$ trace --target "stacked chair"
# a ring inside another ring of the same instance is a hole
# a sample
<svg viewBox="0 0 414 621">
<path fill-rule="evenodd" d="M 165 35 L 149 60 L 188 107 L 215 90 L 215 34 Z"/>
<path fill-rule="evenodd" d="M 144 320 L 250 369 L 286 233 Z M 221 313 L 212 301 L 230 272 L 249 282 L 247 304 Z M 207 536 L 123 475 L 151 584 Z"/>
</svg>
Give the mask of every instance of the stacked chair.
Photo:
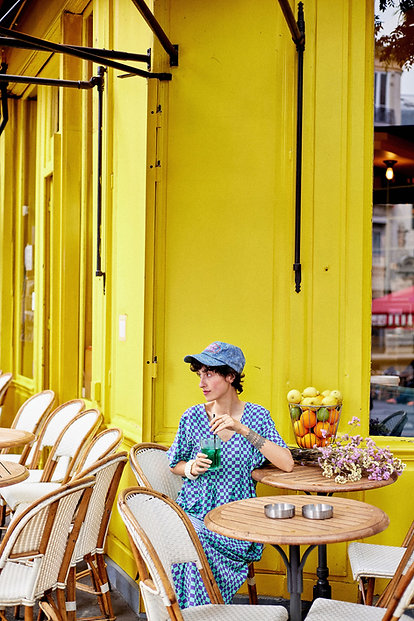
<svg viewBox="0 0 414 621">
<path fill-rule="evenodd" d="M 108 428 L 86 442 L 80 454 L 76 467 L 71 476 L 71 484 L 86 477 L 93 477 L 95 484 L 81 530 L 76 542 L 70 566 L 66 589 L 67 593 L 66 602 L 64 592 L 59 592 L 60 614 L 69 621 L 76 621 L 76 587 L 97 595 L 102 618 L 115 619 L 110 594 L 109 583 L 104 560 L 104 550 L 110 517 L 120 478 L 127 461 L 127 452 L 115 453 L 122 441 L 123 435 L 119 428 Z M 16 486 L 12 507 L 16 516 L 20 515 L 35 499 L 42 495 L 55 492 L 62 487 L 61 483 L 52 481 L 26 482 Z M 87 573 L 91 576 L 92 586 L 79 582 Z M 87 569 L 76 574 L 76 567 L 82 562 L 87 563 Z"/>
<path fill-rule="evenodd" d="M 81 451 L 84 446 L 95 433 L 102 422 L 102 415 L 98 410 L 90 409 L 79 413 L 70 420 L 57 437 L 55 445 L 51 445 L 51 449 L 43 468 L 29 469 L 29 477 L 23 482 L 0 489 L 0 494 L 12 512 L 21 500 L 21 485 L 25 486 L 40 482 L 46 482 L 65 483 L 70 479 L 80 457 Z M 46 446 L 50 446 L 48 439 Z M 46 433 L 43 438 L 47 437 Z"/>
<path fill-rule="evenodd" d="M 138 487 L 125 490 L 118 497 L 118 508 L 127 530 L 140 577 L 140 587 L 149 621 L 185 620 L 240 621 L 288 621 L 288 611 L 282 606 L 225 605 L 200 542 L 188 517 L 178 505 L 165 495 L 146 488 Z M 173 584 L 171 566 L 176 563 L 194 563 L 200 573 L 207 592 L 212 603 L 207 605 L 192 607 L 184 609 L 179 608 Z"/>
<path fill-rule="evenodd" d="M 376 578 L 392 579 L 396 572 L 400 573 L 406 567 L 408 559 L 413 555 L 414 549 L 414 522 L 413 520 L 402 543 L 401 547 L 355 542 L 350 543 L 348 547 L 348 555 L 350 562 L 354 580 L 359 581 L 360 595 L 363 602 L 368 605 L 372 605 Z"/>
<path fill-rule="evenodd" d="M 305 617 L 306 621 L 331 621 L 335 619 L 342 621 L 396 621 L 400 619 L 402 621 L 409 621 L 413 619 L 403 612 L 409 607 L 414 595 L 414 561 L 408 568 L 406 572 L 394 577 L 392 581 L 393 587 L 386 608 L 377 606 L 371 606 L 360 604 L 319 598 L 314 601 L 307 616 Z"/>
<path fill-rule="evenodd" d="M 33 607 L 36 602 L 42 602 L 42 606 L 48 616 L 56 621 L 65 620 L 60 611 L 62 604 L 62 586 L 66 581 L 73 552 L 86 512 L 95 481 L 93 477 L 78 480 L 63 486 L 39 499 L 14 519 L 10 524 L 0 546 L 0 610 L 12 606 L 25 606 L 25 621 L 33 621 Z M 52 595 L 56 591 L 58 605 Z"/>
</svg>

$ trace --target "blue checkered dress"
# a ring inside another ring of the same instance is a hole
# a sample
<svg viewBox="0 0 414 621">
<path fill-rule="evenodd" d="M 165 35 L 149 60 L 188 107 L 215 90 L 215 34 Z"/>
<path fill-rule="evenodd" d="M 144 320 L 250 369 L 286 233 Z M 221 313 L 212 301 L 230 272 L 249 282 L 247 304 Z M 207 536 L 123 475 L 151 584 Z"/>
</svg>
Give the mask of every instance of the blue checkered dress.
<svg viewBox="0 0 414 621">
<path fill-rule="evenodd" d="M 261 544 L 246 542 L 225 537 L 209 531 L 203 524 L 203 520 L 208 511 L 220 505 L 238 500 L 256 496 L 256 485 L 251 476 L 252 470 L 262 465 L 265 460 L 264 455 L 242 436 L 236 433 L 226 442 L 221 441 L 221 468 L 215 471 L 208 471 L 193 481 L 185 478 L 177 502 L 192 519 L 225 603 L 230 603 L 234 595 L 246 579 L 249 562 L 260 560 L 263 548 Z M 210 430 L 208 417 L 204 405 L 200 404 L 191 407 L 182 415 L 174 442 L 168 451 L 170 466 L 174 467 L 179 461 L 194 459 L 199 451 L 200 438 L 213 436 Z M 180 608 L 211 603 L 209 599 L 196 567 L 190 564 L 178 565 L 173 566 L 174 583 Z M 246 402 L 241 422 L 264 437 L 283 447 L 287 446 L 278 433 L 268 410 L 256 404 Z"/>
</svg>

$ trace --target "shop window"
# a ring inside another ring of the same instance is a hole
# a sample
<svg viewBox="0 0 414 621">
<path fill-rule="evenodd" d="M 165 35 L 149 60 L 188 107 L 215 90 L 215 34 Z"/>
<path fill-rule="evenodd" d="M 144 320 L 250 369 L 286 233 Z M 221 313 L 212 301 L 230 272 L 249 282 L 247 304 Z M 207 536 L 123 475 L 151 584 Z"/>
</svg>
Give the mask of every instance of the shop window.
<svg viewBox="0 0 414 621">
<path fill-rule="evenodd" d="M 17 258 L 16 263 L 17 271 L 16 275 L 18 280 L 16 291 L 20 291 L 19 310 L 19 335 L 18 362 L 17 366 L 19 374 L 28 378 L 33 378 L 33 347 L 35 304 L 35 293 L 34 289 L 35 277 L 35 185 L 36 127 L 36 101 L 27 100 L 23 103 L 22 110 L 23 137 L 21 145 L 20 158 L 21 179 L 20 194 L 18 198 L 17 221 Z"/>
<path fill-rule="evenodd" d="M 393 54 L 386 58 L 384 43 L 376 45 L 374 104 L 374 177 L 372 239 L 372 362 L 370 412 L 370 435 L 414 436 L 414 185 L 414 70 L 406 70 L 411 64 Z M 381 35 L 385 35 L 414 17 L 410 14 L 399 13 L 395 8 L 378 16 L 384 22 Z"/>
</svg>

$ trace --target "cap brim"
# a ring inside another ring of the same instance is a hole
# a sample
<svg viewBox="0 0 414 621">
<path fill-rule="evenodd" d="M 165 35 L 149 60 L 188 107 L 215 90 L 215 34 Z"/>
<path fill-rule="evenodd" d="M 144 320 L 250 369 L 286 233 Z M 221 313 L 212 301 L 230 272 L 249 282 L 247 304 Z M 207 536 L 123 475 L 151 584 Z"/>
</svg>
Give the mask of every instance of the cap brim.
<svg viewBox="0 0 414 621">
<path fill-rule="evenodd" d="M 216 358 L 209 356 L 208 354 L 202 353 L 203 354 L 192 355 L 188 355 L 184 357 L 184 362 L 191 363 L 196 360 L 202 364 L 208 366 L 216 367 L 219 366 L 225 366 L 226 363 L 219 362 Z"/>
</svg>

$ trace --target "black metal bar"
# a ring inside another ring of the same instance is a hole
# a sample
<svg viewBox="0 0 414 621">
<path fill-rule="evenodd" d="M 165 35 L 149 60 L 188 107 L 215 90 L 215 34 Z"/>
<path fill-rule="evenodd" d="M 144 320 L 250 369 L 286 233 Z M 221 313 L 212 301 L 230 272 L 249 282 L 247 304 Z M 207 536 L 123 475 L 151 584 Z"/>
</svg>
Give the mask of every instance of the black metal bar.
<svg viewBox="0 0 414 621">
<path fill-rule="evenodd" d="M 9 118 L 8 111 L 8 95 L 7 90 L 8 82 L 4 82 L 0 84 L 1 101 L 2 115 L 2 120 L 0 126 L 0 135 L 2 134 L 7 124 Z M 1 72 L 6 73 L 8 66 L 4 61 L 1 65 Z"/>
<path fill-rule="evenodd" d="M 142 62 L 149 64 L 151 60 L 151 56 L 149 53 L 145 54 L 138 54 L 113 50 L 107 50 L 103 48 L 94 48 L 79 46 L 68 45 L 67 47 L 79 51 L 85 51 L 103 58 L 111 58 L 123 60 L 128 60 Z M 13 37 L 0 37 L 0 47 L 13 47 L 23 49 L 28 49 L 42 51 L 49 51 L 48 49 L 41 45 L 21 41 Z"/>
<path fill-rule="evenodd" d="M 178 66 L 178 47 L 172 44 L 164 31 L 144 0 L 131 0 L 158 39 L 160 43 L 169 56 L 170 58 L 170 66 Z"/>
<path fill-rule="evenodd" d="M 169 73 L 153 73 L 128 65 L 100 57 L 96 54 L 90 52 L 78 50 L 70 46 L 64 45 L 43 40 L 27 34 L 8 29 L 0 26 L 0 34 L 38 45 L 46 50 L 59 53 L 64 53 L 75 56 L 82 59 L 91 61 L 106 66 L 136 75 L 141 77 L 150 78 L 156 78 L 160 80 L 171 80 L 173 76 Z"/>
<path fill-rule="evenodd" d="M 305 27 L 303 7 L 303 3 L 299 1 L 298 8 L 298 21 L 297 23 L 301 36 L 296 45 L 298 56 L 297 85 L 297 119 L 296 142 L 296 178 L 295 201 L 295 252 L 293 268 L 295 275 L 295 290 L 298 294 L 301 289 L 301 260 L 300 256 L 301 242 L 301 203 L 302 181 L 302 137 L 303 115 L 303 58 L 305 43 Z"/>
<path fill-rule="evenodd" d="M 14 11 L 14 9 L 25 2 L 25 0 L 17 0 L 13 6 L 0 18 L 0 23 L 1 23 L 5 20 L 8 15 Z"/>
<path fill-rule="evenodd" d="M 93 88 L 95 85 L 94 81 L 97 78 L 93 78 L 89 81 L 77 81 L 58 79 L 43 78 L 28 76 L 1 74 L 0 72 L 0 82 L 31 84 L 36 84 L 48 86 L 66 87 L 71 88 L 85 89 L 85 90 Z"/>
<path fill-rule="evenodd" d="M 102 135 L 103 131 L 103 102 L 104 76 L 105 68 L 102 66 L 98 66 L 98 75 L 99 83 L 97 84 L 98 88 L 98 135 L 97 158 L 97 226 L 96 271 L 95 275 L 98 277 L 103 277 L 103 290 L 105 294 L 105 272 L 102 271 L 101 250 L 101 244 L 102 238 L 101 234 L 102 218 L 102 169 L 103 147 Z"/>
</svg>

